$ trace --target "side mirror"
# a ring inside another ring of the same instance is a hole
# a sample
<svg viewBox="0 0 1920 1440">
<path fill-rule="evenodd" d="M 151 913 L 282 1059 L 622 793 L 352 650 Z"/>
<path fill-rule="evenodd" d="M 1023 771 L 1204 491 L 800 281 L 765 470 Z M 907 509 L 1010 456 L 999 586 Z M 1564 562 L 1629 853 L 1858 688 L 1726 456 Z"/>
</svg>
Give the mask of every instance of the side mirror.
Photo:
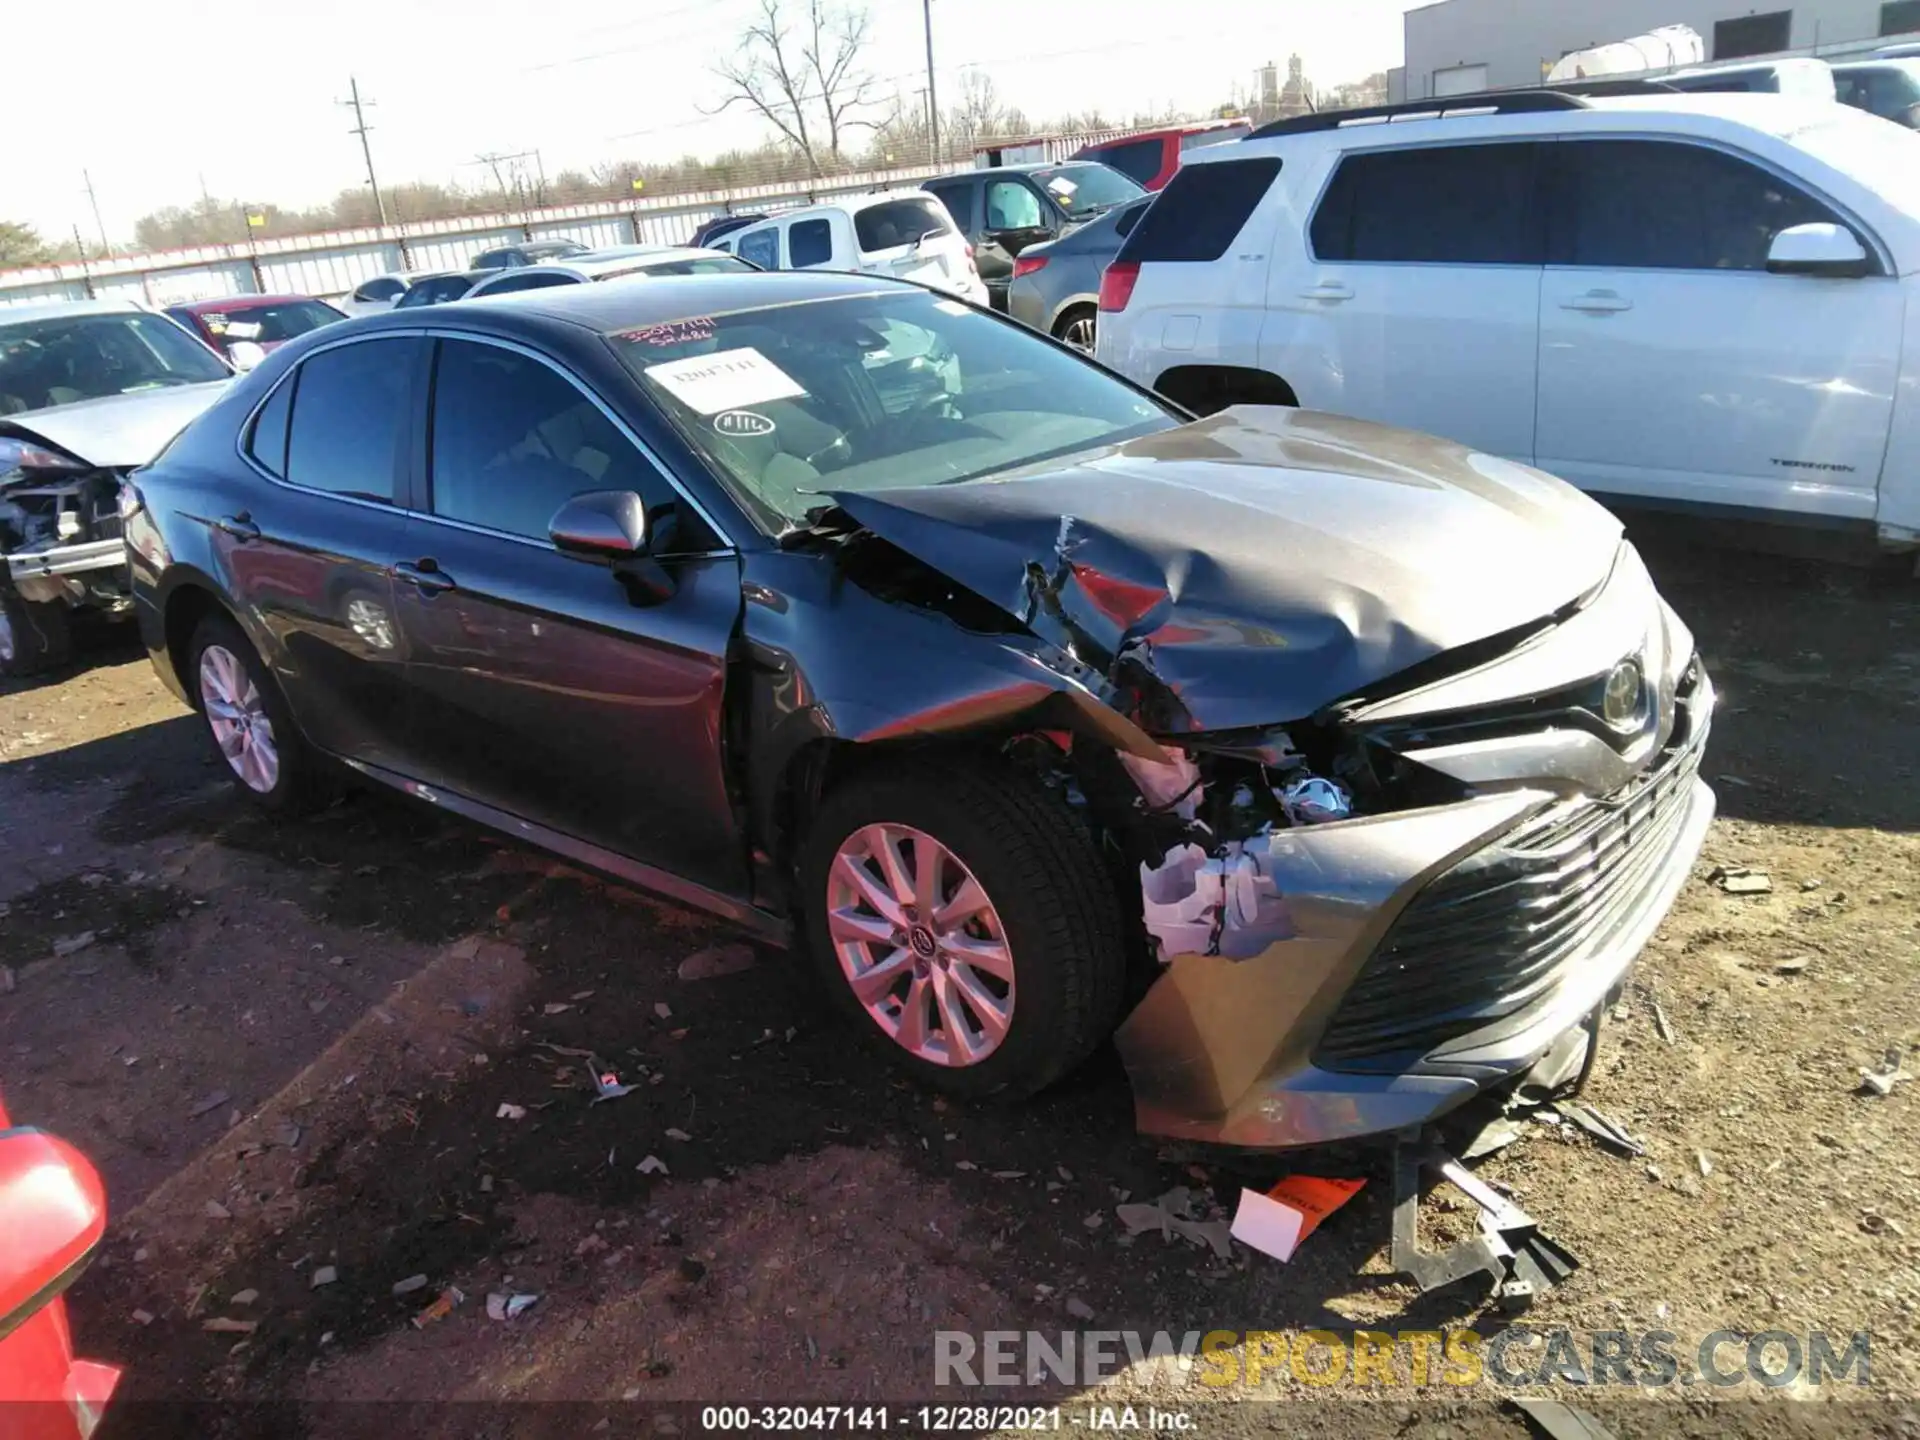
<svg viewBox="0 0 1920 1440">
<path fill-rule="evenodd" d="M 1768 254 L 1767 269 L 1774 274 L 1843 278 L 1858 278 L 1871 273 L 1872 263 L 1867 251 L 1857 236 L 1845 226 L 1831 223 L 1810 223 L 1787 228 L 1774 237 Z"/>
<path fill-rule="evenodd" d="M 266 357 L 266 352 L 260 344 L 249 340 L 237 340 L 230 343 L 227 348 L 228 359 L 236 369 L 243 373 L 257 367 Z"/>
<path fill-rule="evenodd" d="M 549 536 L 556 549 L 566 554 L 588 559 L 617 560 L 643 555 L 647 546 L 648 530 L 644 503 L 638 495 L 628 491 L 603 491 L 578 494 L 562 505 L 549 523 Z"/>
<path fill-rule="evenodd" d="M 7 1240 L 0 1248 L 0 1339 L 4 1339 L 62 1292 L 83 1271 L 104 1233 L 106 1214 L 104 1187 L 92 1165 L 73 1146 L 33 1128 L 0 1130 L 0 1232 Z"/>
</svg>

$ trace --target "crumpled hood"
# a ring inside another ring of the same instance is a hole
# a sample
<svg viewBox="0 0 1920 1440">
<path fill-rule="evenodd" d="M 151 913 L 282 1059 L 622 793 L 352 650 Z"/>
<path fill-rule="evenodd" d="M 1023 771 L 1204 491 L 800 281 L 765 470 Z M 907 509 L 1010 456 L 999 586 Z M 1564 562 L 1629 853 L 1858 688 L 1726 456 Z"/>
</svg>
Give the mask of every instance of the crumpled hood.
<svg viewBox="0 0 1920 1440">
<path fill-rule="evenodd" d="M 832 495 L 853 520 L 991 602 L 1140 700 L 1142 721 L 1158 734 L 1260 727 L 1294 720 L 1448 650 L 1545 619 L 1595 589 L 1607 577 L 1621 542 L 1620 522 L 1572 487 L 1542 473 L 1429 436 L 1314 412 L 1238 406 L 1206 420 L 1056 465 L 943 486 Z"/>
<path fill-rule="evenodd" d="M 78 402 L 62 406 L 0 416 L 0 433 L 31 437 L 66 452 L 98 468 L 121 468 L 146 464 L 175 435 L 219 398 L 230 382 L 219 381 L 195 385 L 157 389 Z"/>
</svg>

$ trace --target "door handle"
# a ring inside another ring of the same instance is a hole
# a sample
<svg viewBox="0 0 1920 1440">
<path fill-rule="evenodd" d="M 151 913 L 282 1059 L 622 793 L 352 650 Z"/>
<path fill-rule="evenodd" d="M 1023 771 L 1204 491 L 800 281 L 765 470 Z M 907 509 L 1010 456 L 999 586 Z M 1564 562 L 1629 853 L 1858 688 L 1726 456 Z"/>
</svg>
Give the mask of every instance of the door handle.
<svg viewBox="0 0 1920 1440">
<path fill-rule="evenodd" d="M 1351 288 L 1338 282 L 1324 282 L 1300 292 L 1301 298 L 1331 302 L 1341 302 L 1354 298 L 1354 293 Z"/>
<path fill-rule="evenodd" d="M 1633 308 L 1632 302 L 1613 291 L 1592 291 L 1563 302 L 1561 308 L 1592 314 L 1604 314 L 1625 312 Z"/>
<path fill-rule="evenodd" d="M 391 572 L 394 578 L 411 584 L 424 595 L 435 595 L 455 588 L 455 581 L 438 567 L 437 562 L 429 558 L 424 558 L 417 562 L 402 562 L 395 565 Z"/>
<path fill-rule="evenodd" d="M 244 543 L 259 539 L 262 533 L 258 525 L 253 522 L 248 512 L 242 511 L 237 514 L 219 518 L 211 522 L 213 528 L 234 539 Z"/>
</svg>

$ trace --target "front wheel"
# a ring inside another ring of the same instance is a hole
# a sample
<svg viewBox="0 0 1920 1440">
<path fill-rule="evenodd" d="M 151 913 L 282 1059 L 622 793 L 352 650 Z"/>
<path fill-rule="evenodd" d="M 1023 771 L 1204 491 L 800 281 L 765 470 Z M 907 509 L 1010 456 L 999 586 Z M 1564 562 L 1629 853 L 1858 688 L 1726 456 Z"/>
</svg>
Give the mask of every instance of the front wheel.
<svg viewBox="0 0 1920 1440">
<path fill-rule="evenodd" d="M 869 772 L 828 795 L 809 832 L 799 870 L 809 947 L 835 1002 L 867 1040 L 926 1083 L 962 1096 L 1025 1096 L 1044 1088 L 1076 1066 L 1112 1031 L 1120 1004 L 1125 967 L 1120 908 L 1087 828 L 1063 800 L 1019 776 L 962 768 L 948 773 L 904 766 Z"/>
</svg>

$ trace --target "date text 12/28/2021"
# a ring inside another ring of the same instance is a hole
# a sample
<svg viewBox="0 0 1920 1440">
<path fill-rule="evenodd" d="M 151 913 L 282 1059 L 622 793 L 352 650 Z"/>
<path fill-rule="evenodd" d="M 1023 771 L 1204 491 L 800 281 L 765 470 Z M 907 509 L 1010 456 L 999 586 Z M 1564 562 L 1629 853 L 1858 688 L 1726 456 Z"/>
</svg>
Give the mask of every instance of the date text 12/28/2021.
<svg viewBox="0 0 1920 1440">
<path fill-rule="evenodd" d="M 825 1433 L 985 1433 L 1012 1431 L 1126 1431 L 1156 1433 L 1178 1433 L 1193 1430 L 1193 1419 L 1187 1412 L 1126 1405 L 1084 1407 L 961 1405 L 889 1406 L 877 1405 L 725 1405 L 702 1407 L 699 1424 L 704 1432 Z"/>
</svg>

